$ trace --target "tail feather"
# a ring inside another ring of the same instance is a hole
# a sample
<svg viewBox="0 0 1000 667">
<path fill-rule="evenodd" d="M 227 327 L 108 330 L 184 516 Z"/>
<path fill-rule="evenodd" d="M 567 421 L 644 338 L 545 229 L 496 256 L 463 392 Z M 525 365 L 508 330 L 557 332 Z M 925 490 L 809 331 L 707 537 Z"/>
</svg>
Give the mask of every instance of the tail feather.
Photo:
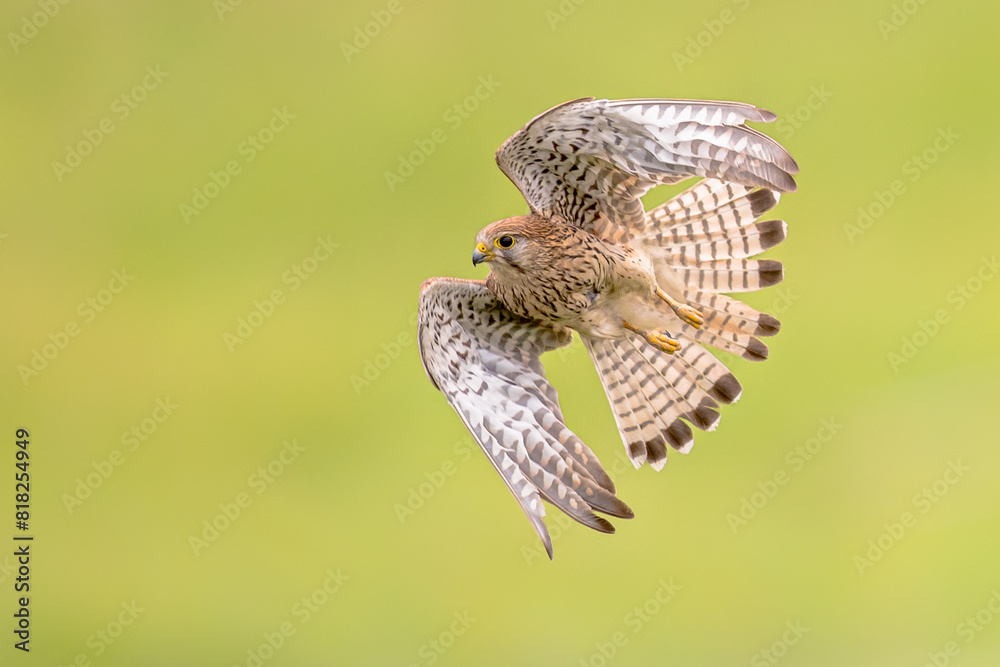
<svg viewBox="0 0 1000 667">
<path fill-rule="evenodd" d="M 675 408 L 675 416 L 683 417 L 701 430 L 710 431 L 715 429 L 719 420 L 718 403 L 699 388 L 696 382 L 684 377 L 683 368 L 678 369 L 671 355 L 666 355 L 640 341 L 632 339 L 626 341 L 631 348 L 628 352 L 633 359 L 637 356 L 645 367 L 643 368 L 652 384 L 669 399 L 669 405 Z M 653 403 L 654 410 L 661 407 Z M 660 414 L 664 414 L 664 410 L 659 410 Z"/>
<path fill-rule="evenodd" d="M 666 445 L 681 453 L 688 453 L 695 442 L 691 426 L 707 431 L 714 430 L 720 419 L 719 402 L 732 403 L 741 393 L 740 385 L 722 364 L 695 342 L 687 341 L 688 349 L 682 354 L 669 355 L 653 348 L 640 339 L 600 339 L 584 335 L 583 340 L 598 370 L 627 452 L 637 468 L 647 461 L 656 470 L 662 469 L 667 457 Z"/>
<path fill-rule="evenodd" d="M 705 179 L 647 213 L 647 230 L 640 238 L 658 245 L 674 245 L 702 241 L 714 236 L 726 236 L 732 231 L 748 226 L 778 203 L 781 194 L 765 189 L 756 189 L 712 179 Z"/>
<path fill-rule="evenodd" d="M 656 425 L 656 417 L 651 411 L 641 396 L 641 389 L 629 382 L 623 371 L 624 364 L 617 356 L 609 341 L 583 336 L 583 340 L 598 370 L 617 425 L 624 442 L 628 456 L 636 468 L 648 461 L 655 466 L 659 466 L 661 459 L 665 461 L 666 447 L 663 438 Z"/>
<path fill-rule="evenodd" d="M 719 335 L 747 335 L 751 336 L 755 335 L 759 327 L 755 324 L 739 318 L 709 310 L 702 309 L 702 313 L 704 321 L 703 328 Z"/>
<path fill-rule="evenodd" d="M 670 265 L 688 266 L 719 259 L 741 259 L 754 256 L 776 245 L 785 239 L 787 234 L 787 226 L 784 221 L 775 219 L 750 224 L 746 226 L 707 235 L 700 234 L 687 240 L 649 249 L 652 259 L 663 261 Z"/>
<path fill-rule="evenodd" d="M 732 327 L 738 328 L 735 332 L 763 337 L 774 336 L 780 329 L 780 321 L 770 315 L 759 312 L 744 303 L 722 294 L 705 292 L 694 290 L 684 290 L 684 300 L 688 303 L 697 306 L 702 312 L 706 320 L 705 328 L 715 331 L 729 333 Z"/>
<path fill-rule="evenodd" d="M 647 233 L 638 241 L 644 244 L 653 262 L 657 281 L 661 287 L 682 297 L 684 302 L 701 309 L 704 321 L 700 330 L 684 327 L 683 331 L 699 342 L 752 359 L 766 359 L 767 347 L 757 338 L 775 335 L 781 327 L 779 321 L 723 294 L 753 291 L 779 283 L 783 278 L 783 265 L 775 260 L 750 258 L 782 242 L 787 236 L 787 225 L 781 220 L 757 221 L 761 216 L 777 204 L 780 194 L 769 190 L 728 183 L 714 179 L 704 179 L 648 213 Z"/>
<path fill-rule="evenodd" d="M 643 233 L 632 241 L 650 254 L 659 288 L 701 310 L 703 322 L 699 328 L 665 317 L 662 324 L 646 325 L 667 328 L 681 343 L 681 348 L 671 356 L 637 337 L 609 339 L 581 336 L 597 368 L 627 452 L 636 468 L 646 462 L 659 471 L 667 460 L 667 445 L 683 454 L 691 450 L 694 440 L 692 426 L 705 431 L 715 430 L 720 420 L 720 404 L 733 404 L 742 394 L 742 386 L 725 365 L 706 349 L 706 345 L 756 361 L 767 359 L 768 347 L 759 339 L 777 334 L 780 321 L 722 293 L 759 290 L 783 280 L 782 263 L 769 259 L 749 259 L 785 240 L 788 228 L 782 220 L 757 220 L 778 203 L 779 194 L 768 189 L 737 185 L 707 178 L 648 213 Z M 748 166 L 763 173 L 776 164 Z"/>
<path fill-rule="evenodd" d="M 696 341 L 739 356 L 751 361 L 762 361 L 767 359 L 769 352 L 768 346 L 756 337 L 742 334 L 718 334 L 705 328 L 688 331 L 688 335 Z"/>
<path fill-rule="evenodd" d="M 726 259 L 698 263 L 693 266 L 665 267 L 679 273 L 684 284 L 707 292 L 738 292 L 755 291 L 781 282 L 783 278 L 783 267 L 779 261 L 770 259 L 758 260 L 743 259 L 739 260 Z"/>
<path fill-rule="evenodd" d="M 656 437 L 646 443 L 648 461 L 655 470 L 660 470 L 665 465 L 667 456 L 666 445 L 686 453 L 693 444 L 693 435 L 687 425 L 677 419 L 684 409 L 680 397 L 669 385 L 665 385 L 655 372 L 651 372 L 647 361 L 634 349 L 629 339 L 609 342 L 608 347 L 611 352 L 621 363 L 625 376 L 624 381 L 639 390 L 639 395 L 634 399 L 642 405 L 641 409 L 653 415 L 658 432 Z"/>
<path fill-rule="evenodd" d="M 687 339 L 682 337 L 682 348 L 673 356 L 672 363 L 678 365 L 678 370 L 685 376 L 695 381 L 701 389 L 720 403 L 725 404 L 735 403 L 740 397 L 742 393 L 742 386 L 725 365 L 703 347 Z"/>
</svg>

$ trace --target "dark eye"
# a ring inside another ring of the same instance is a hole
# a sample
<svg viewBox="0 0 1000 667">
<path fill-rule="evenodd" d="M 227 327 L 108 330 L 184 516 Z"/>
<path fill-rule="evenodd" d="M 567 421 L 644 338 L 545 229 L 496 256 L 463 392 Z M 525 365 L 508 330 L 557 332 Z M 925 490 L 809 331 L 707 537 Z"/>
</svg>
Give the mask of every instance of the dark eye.
<svg viewBox="0 0 1000 667">
<path fill-rule="evenodd" d="M 496 241 L 496 245 L 502 248 L 510 248 L 514 244 L 514 240 L 510 235 L 506 235 L 499 237 Z"/>
</svg>

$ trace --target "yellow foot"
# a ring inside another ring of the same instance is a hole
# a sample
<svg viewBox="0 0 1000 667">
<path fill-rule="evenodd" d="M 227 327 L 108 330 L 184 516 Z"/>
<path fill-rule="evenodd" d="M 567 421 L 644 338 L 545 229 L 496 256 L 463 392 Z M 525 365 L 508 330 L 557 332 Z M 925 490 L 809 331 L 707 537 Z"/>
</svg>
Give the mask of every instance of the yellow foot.
<svg viewBox="0 0 1000 667">
<path fill-rule="evenodd" d="M 704 320 L 699 310 L 690 306 L 682 304 L 675 308 L 674 311 L 682 321 L 696 328 L 700 328 L 704 324 Z"/>
<path fill-rule="evenodd" d="M 703 317 L 700 311 L 693 307 L 678 302 L 665 293 L 661 289 L 657 288 L 656 292 L 658 297 L 667 303 L 681 320 L 690 325 L 696 328 L 700 328 L 704 323 Z"/>
<path fill-rule="evenodd" d="M 646 332 L 645 340 L 665 353 L 672 354 L 680 350 L 681 346 L 679 341 L 669 336 L 669 334 L 663 330 L 655 330 Z"/>
<path fill-rule="evenodd" d="M 643 337 L 645 341 L 660 350 L 671 355 L 681 349 L 681 345 L 679 341 L 671 337 L 664 329 L 648 330 L 641 329 L 631 324 L 627 321 L 623 321 L 623 327 Z"/>
</svg>

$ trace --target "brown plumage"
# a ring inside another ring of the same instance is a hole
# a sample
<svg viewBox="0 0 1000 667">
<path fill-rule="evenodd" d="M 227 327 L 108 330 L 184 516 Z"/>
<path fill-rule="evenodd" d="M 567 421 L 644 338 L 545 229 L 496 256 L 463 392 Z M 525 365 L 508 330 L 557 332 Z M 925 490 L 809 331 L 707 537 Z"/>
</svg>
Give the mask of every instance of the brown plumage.
<svg viewBox="0 0 1000 667">
<path fill-rule="evenodd" d="M 492 461 L 552 555 L 540 499 L 548 500 L 577 520 L 602 532 L 613 532 L 612 525 L 592 512 L 628 518 L 632 511 L 614 496 L 615 488 L 592 452 L 565 425 L 554 389 L 547 382 L 538 356 L 570 342 L 570 331 L 578 331 L 596 366 L 629 456 L 637 467 L 646 461 L 660 470 L 670 448 L 685 454 L 693 446 L 693 427 L 710 431 L 718 425 L 720 404 L 733 403 L 743 391 L 737 380 L 701 343 L 760 361 L 769 353 L 759 337 L 777 334 L 779 321 L 720 293 L 761 289 L 783 278 L 780 262 L 748 259 L 784 240 L 786 225 L 780 221 L 756 221 L 778 202 L 778 192 L 794 190 L 795 162 L 776 142 L 744 125 L 745 120 L 770 122 L 774 114 L 745 104 L 660 100 L 610 101 L 588 99 L 560 105 L 530 122 L 501 146 L 496 160 L 529 202 L 531 214 L 492 223 L 477 234 L 473 263 L 488 262 L 491 270 L 485 282 L 437 278 L 421 288 L 419 342 L 424 367 Z M 647 213 L 639 197 L 656 184 L 678 182 L 692 175 L 705 180 Z"/>
</svg>

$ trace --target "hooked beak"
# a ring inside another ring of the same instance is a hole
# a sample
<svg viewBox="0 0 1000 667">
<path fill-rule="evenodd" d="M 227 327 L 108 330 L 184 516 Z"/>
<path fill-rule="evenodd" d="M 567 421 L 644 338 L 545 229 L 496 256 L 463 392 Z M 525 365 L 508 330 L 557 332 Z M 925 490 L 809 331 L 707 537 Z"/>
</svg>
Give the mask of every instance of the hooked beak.
<svg viewBox="0 0 1000 667">
<path fill-rule="evenodd" d="M 474 266 L 484 262 L 488 262 L 493 259 L 493 255 L 483 243 L 478 243 L 473 253 L 472 260 Z"/>
</svg>

